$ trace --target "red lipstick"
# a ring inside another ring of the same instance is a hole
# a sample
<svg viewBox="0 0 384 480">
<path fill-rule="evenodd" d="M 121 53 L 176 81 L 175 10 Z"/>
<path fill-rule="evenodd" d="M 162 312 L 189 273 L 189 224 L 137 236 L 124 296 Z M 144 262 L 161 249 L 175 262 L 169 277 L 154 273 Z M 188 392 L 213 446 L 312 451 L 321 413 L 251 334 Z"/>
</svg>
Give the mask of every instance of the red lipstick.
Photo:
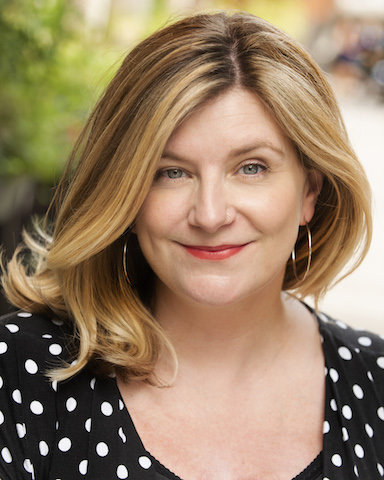
<svg viewBox="0 0 384 480">
<path fill-rule="evenodd" d="M 235 255 L 241 251 L 247 244 L 242 245 L 222 245 L 213 247 L 207 246 L 195 246 L 183 245 L 186 250 L 192 255 L 200 259 L 209 260 L 223 260 Z"/>
</svg>

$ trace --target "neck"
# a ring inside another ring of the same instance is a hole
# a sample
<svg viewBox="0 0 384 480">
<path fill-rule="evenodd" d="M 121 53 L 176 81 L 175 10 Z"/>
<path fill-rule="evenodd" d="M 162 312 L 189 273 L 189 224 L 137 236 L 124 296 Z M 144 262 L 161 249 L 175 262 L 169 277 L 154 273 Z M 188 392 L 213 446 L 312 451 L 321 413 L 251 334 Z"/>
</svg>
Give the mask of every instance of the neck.
<svg viewBox="0 0 384 480">
<path fill-rule="evenodd" d="M 292 310 L 302 307 L 280 291 L 273 297 L 265 295 L 244 299 L 235 305 L 220 307 L 201 306 L 191 302 L 183 302 L 177 297 L 162 291 L 162 285 L 158 285 L 155 309 L 156 318 L 168 334 L 175 348 L 178 357 L 180 373 L 187 372 L 189 378 L 193 372 L 201 378 L 210 376 L 210 371 L 216 376 L 219 368 L 221 372 L 238 379 L 240 375 L 245 377 L 250 369 L 261 368 L 271 359 L 275 359 L 283 353 L 292 336 L 294 325 Z"/>
</svg>

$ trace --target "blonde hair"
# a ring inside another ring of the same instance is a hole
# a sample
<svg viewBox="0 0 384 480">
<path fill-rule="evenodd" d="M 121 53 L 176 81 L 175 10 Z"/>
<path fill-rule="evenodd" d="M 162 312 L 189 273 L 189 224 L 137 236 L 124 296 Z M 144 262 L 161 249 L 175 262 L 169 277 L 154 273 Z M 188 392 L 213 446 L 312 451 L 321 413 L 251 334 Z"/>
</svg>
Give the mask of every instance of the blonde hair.
<svg viewBox="0 0 384 480">
<path fill-rule="evenodd" d="M 304 169 L 315 169 L 323 175 L 324 182 L 310 226 L 313 238 L 313 256 L 311 269 L 305 282 L 298 282 L 288 261 L 283 287 L 299 296 L 313 295 L 317 300 L 332 283 L 351 257 L 360 251 L 355 262 L 360 263 L 368 248 L 371 235 L 370 192 L 367 180 L 350 144 L 332 91 L 322 72 L 305 49 L 287 35 L 265 21 L 246 13 L 196 15 L 181 20 L 155 33 L 137 46 L 127 57 L 91 115 L 76 145 L 55 199 L 57 211 L 52 238 L 45 232 L 43 241 L 36 240 L 30 235 L 25 235 L 25 241 L 35 260 L 33 271 L 23 266 L 23 247 L 18 248 L 3 279 L 4 289 L 10 301 L 20 308 L 35 312 L 53 313 L 73 325 L 77 362 L 50 373 L 58 380 L 70 377 L 91 362 L 102 372 L 109 374 L 116 371 L 132 379 L 149 379 L 163 347 L 173 349 L 151 311 L 153 274 L 143 258 L 131 228 L 154 178 L 157 162 L 171 133 L 198 106 L 230 88 L 241 87 L 258 95 L 295 146 Z M 307 264 L 307 239 L 304 229 L 299 235 L 296 246 L 297 269 L 299 278 L 304 274 Z M 124 275 L 123 248 L 128 241 L 128 269 L 131 285 Z"/>
</svg>

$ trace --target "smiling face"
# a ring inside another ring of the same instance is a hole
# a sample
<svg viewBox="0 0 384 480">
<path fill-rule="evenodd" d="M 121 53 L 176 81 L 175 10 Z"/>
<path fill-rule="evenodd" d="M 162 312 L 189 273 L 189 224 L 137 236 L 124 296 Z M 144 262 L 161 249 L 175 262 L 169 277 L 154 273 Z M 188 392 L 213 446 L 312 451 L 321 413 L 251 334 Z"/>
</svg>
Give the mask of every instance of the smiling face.
<svg viewBox="0 0 384 480">
<path fill-rule="evenodd" d="M 243 89 L 235 89 L 222 94 L 203 106 L 186 119 L 170 138 L 159 162 L 157 175 L 137 219 L 135 229 L 142 252 L 158 278 L 157 289 L 163 295 L 207 306 L 225 306 L 247 299 L 274 298 L 281 290 L 286 264 L 296 240 L 299 226 L 309 222 L 313 215 L 319 177 L 314 171 L 308 176 L 300 166 L 295 150 L 258 97 Z"/>
</svg>

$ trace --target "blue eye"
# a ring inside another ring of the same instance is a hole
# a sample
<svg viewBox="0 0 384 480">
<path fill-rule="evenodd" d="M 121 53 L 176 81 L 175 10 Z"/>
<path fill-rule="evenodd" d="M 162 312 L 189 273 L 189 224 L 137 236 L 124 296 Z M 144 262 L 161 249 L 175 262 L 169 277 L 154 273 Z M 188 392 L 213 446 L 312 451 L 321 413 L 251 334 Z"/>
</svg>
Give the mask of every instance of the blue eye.
<svg viewBox="0 0 384 480">
<path fill-rule="evenodd" d="M 163 170 L 157 173 L 156 178 L 163 177 L 171 179 L 177 179 L 182 177 L 186 174 L 185 173 L 182 169 L 175 168 L 171 168 L 173 169 L 169 169 Z"/>
<path fill-rule="evenodd" d="M 174 179 L 179 178 L 183 175 L 183 171 L 179 169 L 169 169 L 171 170 L 167 170 L 163 173 L 169 178 Z"/>
<path fill-rule="evenodd" d="M 241 173 L 248 175 L 255 175 L 259 173 L 264 170 L 265 170 L 265 167 L 264 166 L 257 163 L 248 163 L 250 164 L 243 165 L 240 169 Z"/>
</svg>

